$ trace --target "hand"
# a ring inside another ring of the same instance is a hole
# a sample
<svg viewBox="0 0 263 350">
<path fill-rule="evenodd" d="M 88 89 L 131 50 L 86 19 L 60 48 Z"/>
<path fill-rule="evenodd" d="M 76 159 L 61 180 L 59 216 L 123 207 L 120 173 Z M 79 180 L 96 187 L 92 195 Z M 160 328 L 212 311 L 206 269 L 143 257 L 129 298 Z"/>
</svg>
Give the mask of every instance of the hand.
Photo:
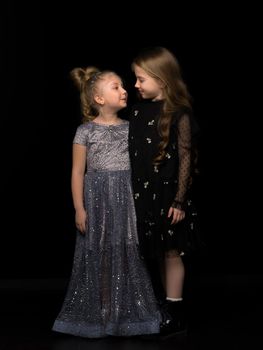
<svg viewBox="0 0 263 350">
<path fill-rule="evenodd" d="M 75 218 L 75 223 L 78 230 L 83 234 L 84 234 L 86 230 L 86 226 L 87 214 L 84 208 L 80 210 L 76 211 Z"/>
<path fill-rule="evenodd" d="M 172 221 L 171 223 L 172 225 L 177 223 L 179 222 L 185 218 L 185 211 L 181 210 L 177 208 L 170 207 L 170 208 L 168 212 L 168 217 L 169 219 L 172 215 Z"/>
</svg>

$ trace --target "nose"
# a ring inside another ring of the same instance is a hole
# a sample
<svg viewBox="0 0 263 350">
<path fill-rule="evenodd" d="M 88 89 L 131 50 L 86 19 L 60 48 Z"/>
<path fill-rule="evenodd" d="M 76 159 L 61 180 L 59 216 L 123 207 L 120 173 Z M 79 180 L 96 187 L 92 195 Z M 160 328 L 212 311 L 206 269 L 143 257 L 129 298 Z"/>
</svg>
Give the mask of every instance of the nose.
<svg viewBox="0 0 263 350">
<path fill-rule="evenodd" d="M 128 94 L 126 90 L 123 88 L 122 89 L 122 95 L 126 98 L 127 98 Z"/>
<path fill-rule="evenodd" d="M 136 79 L 135 88 L 139 88 L 139 81 L 137 80 Z"/>
</svg>

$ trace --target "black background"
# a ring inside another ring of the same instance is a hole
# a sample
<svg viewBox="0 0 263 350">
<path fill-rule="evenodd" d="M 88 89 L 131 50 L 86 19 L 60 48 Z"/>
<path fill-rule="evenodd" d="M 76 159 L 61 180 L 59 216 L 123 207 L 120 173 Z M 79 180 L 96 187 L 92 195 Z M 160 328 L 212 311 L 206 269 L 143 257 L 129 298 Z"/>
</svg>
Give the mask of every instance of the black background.
<svg viewBox="0 0 263 350">
<path fill-rule="evenodd" d="M 194 99 L 194 112 L 201 128 L 201 151 L 200 162 L 201 172 L 197 185 L 197 203 L 200 213 L 202 229 L 209 250 L 196 261 L 202 271 L 218 274 L 225 273 L 243 274 L 262 272 L 260 236 L 260 206 L 259 173 L 260 157 L 256 154 L 259 150 L 259 111 L 255 111 L 258 74 L 257 66 L 258 32 L 256 16 L 245 8 L 213 7 L 204 7 L 187 4 L 183 10 L 176 4 L 168 5 L 164 2 L 158 6 L 145 2 L 146 10 L 142 10 L 140 3 L 82 5 L 76 3 L 46 6 L 36 1 L 33 5 L 15 4 L 10 1 L 1 12 L 1 77 L 2 93 L 1 116 L 1 191 L 0 278 L 39 278 L 68 276 L 71 268 L 75 238 L 74 217 L 70 189 L 71 155 L 72 138 L 80 121 L 79 96 L 67 74 L 74 67 L 95 65 L 103 69 L 113 69 L 123 76 L 132 103 L 135 97 L 133 85 L 135 81 L 130 69 L 131 60 L 142 47 L 154 45 L 164 46 L 173 51 L 181 64 L 184 78 Z"/>
</svg>

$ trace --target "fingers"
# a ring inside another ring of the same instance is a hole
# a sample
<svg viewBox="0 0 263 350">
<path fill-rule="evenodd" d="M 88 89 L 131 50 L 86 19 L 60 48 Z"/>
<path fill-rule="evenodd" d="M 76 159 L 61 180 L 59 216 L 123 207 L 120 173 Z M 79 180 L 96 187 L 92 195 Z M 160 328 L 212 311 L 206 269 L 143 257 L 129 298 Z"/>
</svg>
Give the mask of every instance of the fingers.
<svg viewBox="0 0 263 350">
<path fill-rule="evenodd" d="M 171 215 L 172 217 L 171 225 L 172 223 L 172 225 L 177 223 L 184 219 L 185 217 L 185 212 L 176 208 L 170 208 L 168 214 L 168 219 Z"/>
<path fill-rule="evenodd" d="M 174 207 L 173 209 L 171 206 L 168 212 L 168 218 L 172 217 L 170 216 L 173 215 L 174 210 L 173 212 Z"/>
<path fill-rule="evenodd" d="M 86 229 L 85 224 L 86 223 L 76 223 L 76 226 L 79 231 L 84 234 L 85 232 L 85 227 Z"/>
<path fill-rule="evenodd" d="M 84 234 L 86 230 L 87 220 L 87 212 L 86 214 L 85 210 L 78 210 L 80 211 L 76 211 L 75 217 L 75 221 L 76 227 L 80 233 Z"/>
</svg>

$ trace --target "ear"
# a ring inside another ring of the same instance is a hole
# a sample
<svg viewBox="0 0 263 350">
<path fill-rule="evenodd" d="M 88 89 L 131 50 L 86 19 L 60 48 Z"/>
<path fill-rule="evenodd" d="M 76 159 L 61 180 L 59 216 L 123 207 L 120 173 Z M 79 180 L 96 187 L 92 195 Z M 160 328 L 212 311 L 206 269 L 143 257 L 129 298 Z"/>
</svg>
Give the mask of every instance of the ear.
<svg viewBox="0 0 263 350">
<path fill-rule="evenodd" d="M 103 97 L 99 95 L 95 95 L 94 98 L 95 102 L 100 105 L 102 105 L 100 106 L 104 105 L 104 98 Z"/>
</svg>

